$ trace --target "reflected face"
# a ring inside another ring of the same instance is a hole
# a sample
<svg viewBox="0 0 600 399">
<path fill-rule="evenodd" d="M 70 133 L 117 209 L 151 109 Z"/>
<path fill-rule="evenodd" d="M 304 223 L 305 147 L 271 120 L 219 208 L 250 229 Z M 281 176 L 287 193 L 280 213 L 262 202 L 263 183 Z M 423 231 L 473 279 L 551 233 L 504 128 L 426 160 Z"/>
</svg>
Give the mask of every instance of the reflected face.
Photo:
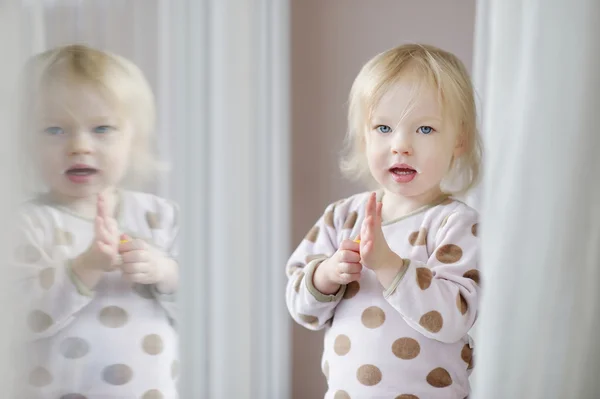
<svg viewBox="0 0 600 399">
<path fill-rule="evenodd" d="M 56 84 L 44 91 L 35 113 L 33 148 L 40 174 L 52 193 L 63 199 L 80 199 L 92 196 L 117 185 L 124 177 L 128 168 L 133 133 L 131 123 L 118 117 L 116 110 L 92 87 L 69 84 Z"/>
<path fill-rule="evenodd" d="M 453 157 L 460 154 L 458 143 L 459 132 L 452 124 L 445 120 L 436 88 L 407 77 L 396 84 L 385 94 L 373 112 L 370 129 L 366 134 L 366 151 L 369 168 L 372 175 L 387 193 L 414 199 L 429 199 L 441 194 L 440 184 L 448 172 Z"/>
</svg>

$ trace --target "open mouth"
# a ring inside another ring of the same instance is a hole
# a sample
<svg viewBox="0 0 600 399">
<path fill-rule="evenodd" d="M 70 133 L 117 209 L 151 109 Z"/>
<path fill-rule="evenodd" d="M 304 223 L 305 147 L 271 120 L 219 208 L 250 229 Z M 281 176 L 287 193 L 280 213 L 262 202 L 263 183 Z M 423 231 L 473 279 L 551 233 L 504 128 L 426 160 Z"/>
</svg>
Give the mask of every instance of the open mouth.
<svg viewBox="0 0 600 399">
<path fill-rule="evenodd" d="M 70 176 L 89 176 L 97 173 L 98 171 L 99 170 L 93 168 L 87 167 L 73 167 L 75 168 L 68 169 L 65 173 Z"/>
<path fill-rule="evenodd" d="M 390 170 L 393 174 L 400 175 L 408 175 L 415 174 L 416 172 L 416 170 L 409 168 L 400 168 L 395 167 L 390 169 Z"/>
<path fill-rule="evenodd" d="M 412 181 L 416 177 L 418 172 L 409 165 L 405 164 L 396 164 L 389 169 L 393 179 L 398 183 L 408 183 Z"/>
</svg>

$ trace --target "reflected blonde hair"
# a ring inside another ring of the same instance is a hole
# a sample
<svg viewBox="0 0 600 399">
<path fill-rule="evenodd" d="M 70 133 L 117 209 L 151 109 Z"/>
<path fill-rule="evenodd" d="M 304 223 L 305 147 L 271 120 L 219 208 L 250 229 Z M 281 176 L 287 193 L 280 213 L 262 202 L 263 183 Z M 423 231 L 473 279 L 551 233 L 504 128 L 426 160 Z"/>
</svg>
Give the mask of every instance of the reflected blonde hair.
<svg viewBox="0 0 600 399">
<path fill-rule="evenodd" d="M 130 186 L 143 184 L 156 175 L 156 172 L 164 170 L 165 166 L 156 158 L 155 135 L 156 112 L 153 92 L 143 73 L 135 64 L 123 57 L 80 44 L 74 44 L 55 48 L 34 56 L 27 61 L 22 75 L 19 123 L 25 146 L 23 150 L 28 151 L 33 137 L 32 113 L 37 107 L 38 100 L 51 85 L 61 84 L 84 85 L 96 91 L 112 107 L 117 117 L 132 123 L 133 135 L 128 173 L 125 180 Z"/>
<path fill-rule="evenodd" d="M 475 186 L 479 180 L 481 171 L 482 145 L 480 135 L 477 128 L 477 118 L 475 98 L 473 86 L 465 66 L 454 54 L 430 45 L 414 44 L 406 44 L 388 50 L 377 55 L 365 64 L 354 81 L 349 97 L 348 128 L 344 153 L 340 164 L 342 172 L 350 179 L 363 181 L 372 186 L 374 181 L 370 173 L 365 152 L 365 133 L 369 130 L 372 113 L 385 93 L 395 84 L 407 77 L 420 79 L 436 88 L 445 119 L 448 118 L 458 128 L 464 151 L 460 157 L 453 159 L 447 176 L 442 183 L 443 190 L 456 195 L 463 194 Z"/>
</svg>

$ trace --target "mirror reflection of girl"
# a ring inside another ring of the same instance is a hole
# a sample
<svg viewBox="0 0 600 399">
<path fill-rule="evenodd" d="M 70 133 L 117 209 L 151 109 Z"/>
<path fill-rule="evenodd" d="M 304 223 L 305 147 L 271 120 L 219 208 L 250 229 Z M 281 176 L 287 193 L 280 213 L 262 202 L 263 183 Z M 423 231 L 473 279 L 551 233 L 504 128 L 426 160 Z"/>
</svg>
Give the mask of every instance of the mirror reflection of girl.
<svg viewBox="0 0 600 399">
<path fill-rule="evenodd" d="M 477 182 L 480 165 L 480 140 L 476 127 L 476 114 L 473 88 L 464 66 L 453 54 L 431 46 L 412 44 L 391 49 L 374 57 L 362 68 L 350 92 L 348 153 L 342 164 L 346 174 L 376 184 L 376 191 L 358 194 L 330 204 L 288 261 L 287 305 L 294 321 L 312 330 L 326 329 L 322 368 L 328 382 L 327 399 L 369 398 L 404 399 L 463 399 L 468 395 L 473 346 L 468 334 L 476 318 L 479 303 L 478 212 L 450 195 L 465 192 Z"/>
<path fill-rule="evenodd" d="M 23 109 L 24 147 L 45 189 L 21 207 L 21 234 L 13 265 L 19 279 L 19 289 L 24 298 L 22 311 L 28 348 L 25 371 L 19 387 L 27 398 L 176 398 L 175 381 L 178 372 L 177 337 L 173 324 L 179 271 L 176 260 L 177 207 L 171 202 L 150 194 L 122 189 L 125 179 L 139 180 L 154 175 L 157 164 L 151 152 L 155 114 L 153 94 L 141 71 L 125 58 L 81 45 L 72 45 L 54 49 L 33 58 L 25 69 Z"/>
</svg>

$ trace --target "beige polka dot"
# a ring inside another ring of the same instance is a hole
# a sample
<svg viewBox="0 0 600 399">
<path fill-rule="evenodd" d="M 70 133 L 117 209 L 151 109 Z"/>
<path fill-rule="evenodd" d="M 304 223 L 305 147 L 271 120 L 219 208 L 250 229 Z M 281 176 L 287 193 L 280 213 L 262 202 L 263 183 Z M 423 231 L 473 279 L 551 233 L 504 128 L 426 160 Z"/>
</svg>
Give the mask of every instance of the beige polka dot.
<svg viewBox="0 0 600 399">
<path fill-rule="evenodd" d="M 432 271 L 428 268 L 424 267 L 420 267 L 416 269 L 416 275 L 417 283 L 421 290 L 425 290 L 429 288 L 430 287 L 433 276 L 433 275 Z"/>
<path fill-rule="evenodd" d="M 300 287 L 304 277 L 304 272 L 300 272 L 298 275 L 294 284 L 294 290 L 298 293 L 299 293 Z"/>
<path fill-rule="evenodd" d="M 312 255 L 307 255 L 305 260 L 307 264 L 314 260 L 319 259 L 325 258 L 328 257 L 324 254 L 310 254 Z"/>
<path fill-rule="evenodd" d="M 334 351 L 337 355 L 342 356 L 343 356 L 349 353 L 351 348 L 351 342 L 348 336 L 341 334 L 336 337 L 336 338 L 334 342 Z"/>
<path fill-rule="evenodd" d="M 108 306 L 101 310 L 98 317 L 100 322 L 105 326 L 111 328 L 118 328 L 123 326 L 127 323 L 128 319 L 128 315 L 126 311 L 120 307 L 114 306 Z"/>
<path fill-rule="evenodd" d="M 453 382 L 451 377 L 447 370 L 443 368 L 436 368 L 428 374 L 426 379 L 429 384 L 434 387 L 438 388 L 442 388 L 450 386 Z"/>
<path fill-rule="evenodd" d="M 356 211 L 352 211 L 354 212 L 350 212 L 347 217 L 343 226 L 343 229 L 350 229 L 354 228 L 358 218 L 358 215 Z"/>
<path fill-rule="evenodd" d="M 52 383 L 53 378 L 49 371 L 42 367 L 38 367 L 30 372 L 28 380 L 30 385 L 36 387 L 43 387 L 48 385 Z"/>
<path fill-rule="evenodd" d="M 380 308 L 375 306 L 373 306 L 364 310 L 362 314 L 361 320 L 364 326 L 372 329 L 380 327 L 384 323 L 385 319 L 385 315 L 384 311 Z"/>
<path fill-rule="evenodd" d="M 154 297 L 150 289 L 149 285 L 135 283 L 133 284 L 132 285 L 132 289 L 136 294 L 145 299 L 154 299 Z"/>
<path fill-rule="evenodd" d="M 145 215 L 146 221 L 150 229 L 156 229 L 160 228 L 160 218 L 158 214 L 159 213 L 147 211 Z"/>
<path fill-rule="evenodd" d="M 53 320 L 49 314 L 39 310 L 35 310 L 30 312 L 28 316 L 27 323 L 31 331 L 38 333 L 42 332 L 46 330 L 53 324 Z"/>
<path fill-rule="evenodd" d="M 54 284 L 55 274 L 55 268 L 51 267 L 48 267 L 39 272 L 39 277 L 40 285 L 43 289 L 47 290 L 48 289 Z"/>
<path fill-rule="evenodd" d="M 411 394 L 403 394 L 398 396 L 394 399 L 420 399 L 416 396 Z"/>
<path fill-rule="evenodd" d="M 334 221 L 334 209 L 336 208 L 333 208 L 325 214 L 324 218 L 326 225 L 332 228 L 335 228 Z"/>
<path fill-rule="evenodd" d="M 430 311 L 422 316 L 420 319 L 420 325 L 430 332 L 435 333 L 439 332 L 442 328 L 443 324 L 443 320 L 442 316 L 439 312 L 435 311 Z"/>
<path fill-rule="evenodd" d="M 299 314 L 299 318 L 305 323 L 312 326 L 317 326 L 318 324 L 318 317 L 310 315 Z"/>
<path fill-rule="evenodd" d="M 133 375 L 133 371 L 129 366 L 122 364 L 114 364 L 103 369 L 102 376 L 103 380 L 109 384 L 114 385 L 123 385 L 127 383 L 132 379 Z"/>
<path fill-rule="evenodd" d="M 163 350 L 163 346 L 164 346 L 162 338 L 156 334 L 151 334 L 145 336 L 142 343 L 142 347 L 144 352 L 150 355 L 155 355 L 160 354 Z"/>
<path fill-rule="evenodd" d="M 459 261 L 462 257 L 463 252 L 461 248 L 453 244 L 448 244 L 439 248 L 436 253 L 436 258 L 441 262 L 445 264 L 455 263 Z"/>
<path fill-rule="evenodd" d="M 346 286 L 346 289 L 344 293 L 344 299 L 350 299 L 354 297 L 359 291 L 360 290 L 360 286 L 359 282 L 355 281 L 353 281 Z"/>
<path fill-rule="evenodd" d="M 462 295 L 460 292 L 457 294 L 457 298 L 456 301 L 457 307 L 461 314 L 466 314 L 468 310 L 468 304 L 466 300 Z"/>
<path fill-rule="evenodd" d="M 362 365 L 357 371 L 357 378 L 360 383 L 367 386 L 372 386 L 376 385 L 381 382 L 382 378 L 382 374 L 380 370 L 376 366 L 372 365 Z"/>
<path fill-rule="evenodd" d="M 87 397 L 81 394 L 73 393 L 68 393 L 70 394 L 63 395 L 59 398 L 62 399 L 87 399 Z"/>
<path fill-rule="evenodd" d="M 462 349 L 461 352 L 461 357 L 464 362 L 468 365 L 470 365 L 472 360 L 472 356 L 473 352 L 471 347 L 467 344 L 465 344 Z"/>
<path fill-rule="evenodd" d="M 329 365 L 328 361 L 325 361 L 323 365 L 323 367 L 322 371 L 327 381 L 329 378 Z"/>
<path fill-rule="evenodd" d="M 351 399 L 351 398 L 347 392 L 345 391 L 340 390 L 336 392 L 334 396 L 334 399 Z"/>
<path fill-rule="evenodd" d="M 141 399 L 162 399 L 164 398 L 163 394 L 159 391 L 155 389 L 153 389 L 144 393 L 144 394 Z"/>
<path fill-rule="evenodd" d="M 54 241 L 55 245 L 60 246 L 64 245 L 68 246 L 72 245 L 74 241 L 73 234 L 70 232 L 57 228 L 55 231 Z"/>
<path fill-rule="evenodd" d="M 22 244 L 17 247 L 15 251 L 15 259 L 19 262 L 31 264 L 31 263 L 35 263 L 41 260 L 42 256 L 41 251 L 36 247 L 30 244 Z"/>
<path fill-rule="evenodd" d="M 479 235 L 478 234 L 478 223 L 477 223 L 473 224 L 473 225 L 471 229 L 472 234 L 475 236 Z"/>
<path fill-rule="evenodd" d="M 171 376 L 173 380 L 177 379 L 179 377 L 180 369 L 180 363 L 178 360 L 174 360 L 172 363 L 171 368 Z"/>
<path fill-rule="evenodd" d="M 406 337 L 398 339 L 392 344 L 392 351 L 394 355 L 401 359 L 406 360 L 410 360 L 415 358 L 419 355 L 420 351 L 420 346 L 418 342 L 414 339 Z"/>
<path fill-rule="evenodd" d="M 88 354 L 90 349 L 89 343 L 83 339 L 78 337 L 68 337 L 61 342 L 59 349 L 60 353 L 67 359 L 76 359 L 81 358 Z"/>
<path fill-rule="evenodd" d="M 319 226 L 314 225 L 311 229 L 307 234 L 305 238 L 307 240 L 314 243 L 317 241 L 319 234 L 320 231 Z"/>
<path fill-rule="evenodd" d="M 463 274 L 463 277 L 468 278 L 472 280 L 478 285 L 480 285 L 480 276 L 479 271 L 475 269 L 471 269 Z"/>
<path fill-rule="evenodd" d="M 409 241 L 410 245 L 415 246 L 425 246 L 427 241 L 427 229 L 423 228 L 422 228 L 418 231 L 412 232 L 409 236 Z"/>
</svg>

